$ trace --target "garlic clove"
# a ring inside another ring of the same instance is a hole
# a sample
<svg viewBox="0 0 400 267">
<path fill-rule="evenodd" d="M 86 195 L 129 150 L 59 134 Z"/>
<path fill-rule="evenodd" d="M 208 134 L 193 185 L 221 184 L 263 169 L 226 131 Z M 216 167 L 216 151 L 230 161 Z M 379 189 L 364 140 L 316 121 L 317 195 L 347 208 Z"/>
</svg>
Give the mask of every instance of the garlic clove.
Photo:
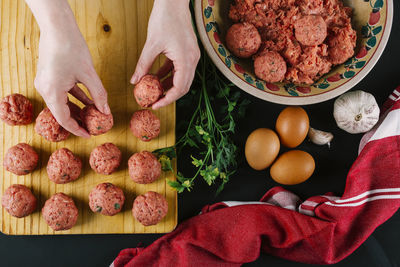
<svg viewBox="0 0 400 267">
<path fill-rule="evenodd" d="M 330 142 L 331 142 L 333 138 L 333 134 L 329 132 L 325 132 L 320 130 L 315 129 L 311 127 L 309 129 L 308 136 L 311 142 L 318 145 L 328 145 L 329 149 L 330 147 Z"/>
<path fill-rule="evenodd" d="M 333 114 L 336 121 L 338 127 L 348 132 L 353 134 L 366 132 L 373 128 L 374 125 L 378 122 L 380 110 L 374 97 L 372 94 L 360 90 L 345 93 L 338 98 L 336 100 L 334 104 L 334 110 Z"/>
</svg>

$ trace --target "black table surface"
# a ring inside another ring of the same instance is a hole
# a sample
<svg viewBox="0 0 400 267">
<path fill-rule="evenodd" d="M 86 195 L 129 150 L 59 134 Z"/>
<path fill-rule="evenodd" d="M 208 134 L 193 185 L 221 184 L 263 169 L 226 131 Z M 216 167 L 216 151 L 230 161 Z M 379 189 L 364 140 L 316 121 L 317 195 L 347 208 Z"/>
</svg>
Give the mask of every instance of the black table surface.
<svg viewBox="0 0 400 267">
<path fill-rule="evenodd" d="M 0 233 L 0 266 L 108 266 L 122 249 L 136 246 L 141 243 L 147 246 L 162 235 L 156 234 L 94 235 L 44 236 L 8 236 Z M 351 135 L 337 128 L 332 115 L 334 99 L 326 102 L 305 107 L 310 117 L 311 124 L 316 128 L 331 131 L 335 136 L 331 149 L 318 147 L 306 142 L 300 147 L 314 155 L 317 165 L 314 175 L 305 183 L 295 186 L 285 187 L 304 198 L 328 192 L 333 192 L 339 195 L 344 191 L 346 175 L 357 155 L 357 150 L 361 135 Z M 185 192 L 179 195 L 179 202 L 178 214 L 180 222 L 197 214 L 204 205 L 224 200 L 254 201 L 259 199 L 267 190 L 276 185 L 268 176 L 266 171 L 253 171 L 240 155 L 239 169 L 224 190 L 218 197 L 214 197 L 214 191 L 202 182 L 197 182 L 193 191 L 189 193 Z M 400 212 L 397 212 L 392 218 L 377 229 L 370 238 L 351 255 L 334 266 L 400 266 Z M 378 63 L 363 81 L 353 88 L 370 92 L 376 97 L 378 104 L 382 104 L 394 88 L 400 84 L 400 69 L 398 65 L 400 60 L 400 1 L 393 0 L 395 8 L 393 24 L 391 35 L 385 50 Z M 252 130 L 261 127 L 273 128 L 276 117 L 284 106 L 262 101 L 243 92 L 242 96 L 252 101 L 247 112 L 246 119 L 239 122 L 235 141 L 242 149 L 247 136 Z M 290 266 L 297 267 L 306 265 L 276 258 L 262 253 L 258 260 L 244 266 Z M 191 165 L 178 162 L 178 169 L 183 172 L 190 171 Z M 177 121 L 181 118 L 181 110 L 177 108 Z"/>
</svg>

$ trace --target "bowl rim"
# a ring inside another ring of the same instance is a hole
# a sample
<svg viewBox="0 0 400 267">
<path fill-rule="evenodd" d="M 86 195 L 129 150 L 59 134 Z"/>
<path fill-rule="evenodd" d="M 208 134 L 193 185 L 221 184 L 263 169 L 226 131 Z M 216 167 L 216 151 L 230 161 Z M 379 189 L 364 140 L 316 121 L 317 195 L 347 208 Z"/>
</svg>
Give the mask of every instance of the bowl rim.
<svg viewBox="0 0 400 267">
<path fill-rule="evenodd" d="M 230 70 L 220 58 L 212 45 L 204 26 L 204 20 L 202 6 L 202 2 L 205 0 L 195 0 L 195 18 L 197 29 L 199 33 L 200 39 L 207 53 L 213 62 L 225 77 L 242 90 L 258 98 L 274 103 L 286 105 L 308 105 L 323 102 L 336 97 L 351 89 L 363 79 L 372 69 L 378 61 L 382 54 L 386 46 L 390 36 L 393 20 L 393 0 L 385 0 L 386 4 L 386 20 L 380 41 L 376 49 L 367 64 L 353 77 L 348 81 L 336 88 L 321 94 L 298 96 L 282 96 L 265 91 L 251 86 L 236 75 Z"/>
</svg>

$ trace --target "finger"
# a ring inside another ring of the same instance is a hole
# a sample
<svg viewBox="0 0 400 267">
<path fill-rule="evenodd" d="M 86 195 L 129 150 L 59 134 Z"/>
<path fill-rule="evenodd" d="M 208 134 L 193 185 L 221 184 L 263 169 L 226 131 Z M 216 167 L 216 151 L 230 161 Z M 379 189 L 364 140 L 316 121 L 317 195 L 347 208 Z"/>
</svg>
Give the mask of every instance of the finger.
<svg viewBox="0 0 400 267">
<path fill-rule="evenodd" d="M 154 109 L 158 109 L 168 105 L 172 103 L 184 95 L 186 93 L 181 92 L 178 88 L 174 87 L 172 87 L 166 94 L 165 96 L 152 105 L 153 110 Z"/>
<path fill-rule="evenodd" d="M 167 75 L 173 68 L 173 62 L 169 59 L 167 58 L 163 65 L 161 66 L 156 75 L 157 75 L 159 79 L 161 79 Z"/>
<path fill-rule="evenodd" d="M 163 90 L 167 90 L 173 86 L 173 76 L 170 76 L 166 78 L 162 81 L 162 87 L 165 89 Z"/>
<path fill-rule="evenodd" d="M 187 79 L 188 81 L 188 79 L 185 74 L 182 70 L 177 70 L 173 77 L 173 87 L 169 90 L 167 92 L 165 96 L 155 103 L 152 106 L 153 109 L 157 109 L 168 105 L 175 101 L 181 97 L 186 94 L 188 85 Z"/>
<path fill-rule="evenodd" d="M 93 99 L 93 101 L 97 109 L 101 112 L 105 114 L 111 114 L 111 112 L 107 102 L 107 93 L 100 79 L 95 71 L 93 69 L 93 72 L 87 75 L 80 77 L 80 81 L 87 87 Z"/>
<path fill-rule="evenodd" d="M 86 94 L 78 85 L 76 85 L 68 92 L 76 98 L 81 102 L 86 105 L 90 105 L 94 103 Z"/>
<path fill-rule="evenodd" d="M 146 42 L 139 59 L 137 63 L 135 71 L 132 77 L 130 82 L 135 85 L 142 77 L 148 73 L 153 63 L 156 58 L 160 53 L 161 52 L 155 49 L 154 50 L 154 46 L 148 45 L 147 42 Z"/>
<path fill-rule="evenodd" d="M 85 137 L 86 138 L 90 138 L 90 136 L 86 130 L 79 126 L 77 122 L 73 119 L 71 117 L 71 113 L 69 108 L 67 104 L 67 97 L 66 95 L 64 99 L 58 99 L 57 102 L 53 103 L 47 103 L 47 105 L 50 110 L 57 121 L 63 128 L 77 136 Z"/>
</svg>

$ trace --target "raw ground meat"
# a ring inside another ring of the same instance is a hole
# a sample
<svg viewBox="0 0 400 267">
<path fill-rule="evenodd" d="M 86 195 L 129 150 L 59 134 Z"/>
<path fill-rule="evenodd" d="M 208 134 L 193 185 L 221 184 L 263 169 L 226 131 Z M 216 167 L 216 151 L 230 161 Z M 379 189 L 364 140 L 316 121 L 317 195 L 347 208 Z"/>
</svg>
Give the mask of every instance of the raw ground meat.
<svg viewBox="0 0 400 267">
<path fill-rule="evenodd" d="M 110 183 L 103 183 L 98 185 L 94 188 L 93 188 L 89 195 L 89 203 L 90 209 L 94 212 L 98 212 L 102 214 L 108 216 L 112 216 L 120 212 L 124 204 L 125 198 L 123 191 L 118 187 Z"/>
<path fill-rule="evenodd" d="M 134 201 L 132 211 L 133 216 L 142 224 L 145 226 L 154 225 L 161 221 L 166 215 L 168 211 L 168 203 L 166 199 L 161 194 L 151 191 L 150 191 L 142 195 L 139 195 Z"/>
<path fill-rule="evenodd" d="M 43 217 L 46 222 L 52 229 L 56 231 L 63 230 L 67 230 L 73 227 L 76 223 L 78 216 L 78 211 L 72 198 L 63 193 L 55 193 L 51 198 L 46 201 L 44 206 L 42 209 L 42 213 Z"/>
<path fill-rule="evenodd" d="M 285 59 L 287 66 L 284 81 L 299 83 L 311 84 L 329 71 L 333 65 L 341 64 L 353 55 L 356 42 L 356 33 L 351 25 L 352 8 L 344 6 L 341 0 L 234 0 L 229 11 L 229 16 L 234 23 L 252 23 L 260 33 L 262 43 L 258 53 L 253 56 L 256 62 L 257 57 L 265 55 L 265 51 L 273 51 L 278 53 Z M 268 72 L 268 64 L 265 64 L 266 71 L 260 71 L 261 65 L 258 61 L 258 70 L 255 74 L 262 79 L 266 78 L 257 74 Z"/>
<path fill-rule="evenodd" d="M 132 116 L 130 123 L 130 128 L 134 136 L 146 142 L 151 140 L 155 138 L 159 135 L 160 131 L 160 124 L 161 124 L 160 120 L 154 113 L 149 110 L 143 109 L 145 110 L 140 110 L 135 112 Z"/>
<path fill-rule="evenodd" d="M 2 205 L 9 214 L 15 217 L 20 218 L 27 216 L 34 212 L 36 210 L 37 202 L 36 197 L 32 193 L 30 189 L 23 185 L 19 184 L 14 184 L 6 189 L 2 197 Z"/>
<path fill-rule="evenodd" d="M 81 118 L 84 125 L 89 133 L 94 136 L 103 134 L 110 130 L 112 128 L 113 124 L 113 118 L 112 114 L 107 115 L 102 113 L 93 105 L 87 105 L 82 109 L 81 114 Z"/>
<path fill-rule="evenodd" d="M 37 133 L 42 136 L 47 140 L 53 142 L 59 142 L 65 140 L 69 137 L 70 133 L 61 126 L 56 120 L 49 109 L 46 106 L 46 108 L 42 110 L 36 119 L 35 129 L 36 133 Z"/>
<path fill-rule="evenodd" d="M 20 94 L 12 94 L 4 97 L 0 102 L 0 119 L 4 122 L 11 126 L 20 125 L 26 125 L 31 123 L 33 119 L 33 107 L 31 102 L 24 96 Z"/>
<path fill-rule="evenodd" d="M 250 57 L 257 52 L 261 45 L 261 39 L 260 35 L 257 30 L 256 27 L 249 23 L 243 22 L 245 23 L 237 23 L 232 25 L 228 30 L 225 38 L 228 49 L 236 56 L 242 58 L 246 58 Z"/>
<path fill-rule="evenodd" d="M 25 143 L 20 143 L 10 148 L 9 148 L 4 157 L 3 165 L 6 170 L 11 172 L 17 175 L 25 175 L 30 173 L 36 168 L 39 158 L 37 152 L 29 145 Z"/>
<path fill-rule="evenodd" d="M 119 167 L 121 160 L 122 156 L 121 152 L 118 147 L 111 143 L 106 143 L 97 147 L 91 152 L 89 160 L 90 165 L 92 169 L 96 172 L 100 174 L 108 175 L 112 173 Z"/>
<path fill-rule="evenodd" d="M 160 177 L 161 173 L 161 164 L 153 153 L 146 151 L 141 151 L 143 152 L 136 153 L 131 156 L 128 162 L 129 175 L 134 182 L 141 184 L 145 184 L 152 183 Z"/>
<path fill-rule="evenodd" d="M 346 28 L 335 27 L 332 29 L 332 33 L 329 37 L 328 41 L 329 49 L 329 60 L 334 64 L 342 64 L 355 53 L 353 48 L 356 44 L 356 34 L 353 30 L 349 24 Z"/>
<path fill-rule="evenodd" d="M 76 180 L 79 176 L 81 172 L 82 167 L 82 163 L 80 159 L 72 153 L 68 148 L 62 148 L 52 153 L 49 159 L 47 166 L 47 172 L 49 179 L 57 184 L 64 184 Z"/>
<path fill-rule="evenodd" d="M 141 80 L 137 83 L 134 89 L 134 95 L 137 103 L 142 107 L 149 107 L 153 104 L 162 96 L 164 91 L 162 86 L 158 77 L 154 75 L 146 74 L 148 75 L 143 76 Z"/>
</svg>

